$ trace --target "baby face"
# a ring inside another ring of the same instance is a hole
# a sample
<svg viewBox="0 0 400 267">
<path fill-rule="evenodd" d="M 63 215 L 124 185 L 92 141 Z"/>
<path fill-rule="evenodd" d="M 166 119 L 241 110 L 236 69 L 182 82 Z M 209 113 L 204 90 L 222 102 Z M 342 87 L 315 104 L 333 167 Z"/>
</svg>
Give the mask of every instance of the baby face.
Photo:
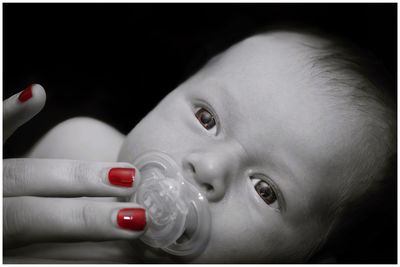
<svg viewBox="0 0 400 267">
<path fill-rule="evenodd" d="M 123 146 L 119 157 L 120 161 L 134 162 L 135 157 L 148 150 L 159 150 L 168 153 L 178 163 L 185 178 L 199 187 L 208 199 L 212 216 L 211 236 L 208 245 L 202 254 L 192 260 L 200 262 L 303 262 L 323 239 L 332 221 L 331 207 L 336 203 L 338 194 L 346 180 L 345 175 L 353 149 L 350 140 L 355 128 L 349 119 L 344 121 L 342 111 L 321 87 L 324 83 L 312 74 L 309 61 L 313 51 L 300 44 L 304 41 L 313 42 L 309 37 L 292 33 L 271 33 L 246 39 L 212 60 L 200 71 L 171 93 L 132 130 Z"/>
</svg>

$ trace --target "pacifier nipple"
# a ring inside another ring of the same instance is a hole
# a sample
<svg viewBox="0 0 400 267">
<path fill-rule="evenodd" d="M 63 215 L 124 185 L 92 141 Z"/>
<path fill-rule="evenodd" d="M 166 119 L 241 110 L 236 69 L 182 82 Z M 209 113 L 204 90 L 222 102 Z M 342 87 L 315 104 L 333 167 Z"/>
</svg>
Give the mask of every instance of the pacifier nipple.
<svg viewBox="0 0 400 267">
<path fill-rule="evenodd" d="M 182 256 L 196 253 L 201 251 L 206 245 L 208 241 L 211 222 L 211 218 L 206 198 L 199 192 L 195 186 L 184 180 L 175 161 L 166 154 L 159 152 L 148 152 L 137 159 L 133 164 L 140 170 L 141 181 L 132 199 L 135 202 L 145 207 L 148 215 L 147 230 L 141 238 L 142 241 L 152 247 L 161 248 L 169 253 Z"/>
</svg>

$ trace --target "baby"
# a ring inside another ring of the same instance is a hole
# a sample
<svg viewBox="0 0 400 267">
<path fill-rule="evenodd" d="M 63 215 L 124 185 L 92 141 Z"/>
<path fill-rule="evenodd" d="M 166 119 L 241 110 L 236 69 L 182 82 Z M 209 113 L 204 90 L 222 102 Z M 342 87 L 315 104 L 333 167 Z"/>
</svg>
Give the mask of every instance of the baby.
<svg viewBox="0 0 400 267">
<path fill-rule="evenodd" d="M 44 158 L 68 158 L 104 161 L 134 162 L 137 156 L 149 150 L 165 151 L 179 164 L 184 177 L 199 187 L 209 201 L 212 220 L 210 240 L 204 251 L 195 257 L 180 259 L 147 247 L 139 241 L 132 242 L 130 250 L 138 262 L 190 261 L 195 262 L 259 262 L 264 263 L 307 262 L 353 225 L 362 214 L 366 214 L 370 200 L 383 191 L 385 173 L 391 158 L 396 155 L 395 113 L 383 91 L 385 84 L 378 79 L 373 65 L 355 50 L 342 46 L 341 42 L 311 34 L 286 30 L 277 30 L 254 35 L 234 45 L 208 62 L 203 68 L 167 96 L 125 137 L 97 121 L 79 118 L 62 123 L 52 130 L 34 147 L 29 156 Z M 105 145 L 102 140 L 109 140 Z"/>
</svg>

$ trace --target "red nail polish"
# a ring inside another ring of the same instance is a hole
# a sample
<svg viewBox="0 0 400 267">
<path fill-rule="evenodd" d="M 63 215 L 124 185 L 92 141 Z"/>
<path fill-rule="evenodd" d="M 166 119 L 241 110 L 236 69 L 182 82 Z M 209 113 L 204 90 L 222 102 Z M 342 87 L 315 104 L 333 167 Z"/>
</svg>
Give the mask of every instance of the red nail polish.
<svg viewBox="0 0 400 267">
<path fill-rule="evenodd" d="M 141 208 L 124 208 L 119 210 L 117 217 L 117 222 L 120 227 L 126 229 L 136 231 L 143 231 L 146 225 L 146 217 L 145 210 Z"/>
<path fill-rule="evenodd" d="M 32 96 L 32 89 L 33 85 L 31 85 L 29 86 L 20 93 L 18 97 L 19 101 L 23 103 L 24 102 L 25 102 L 31 98 Z"/>
<path fill-rule="evenodd" d="M 133 168 L 113 168 L 109 170 L 108 176 L 109 182 L 113 185 L 125 187 L 131 187 L 133 186 L 135 174 L 136 170 Z"/>
</svg>

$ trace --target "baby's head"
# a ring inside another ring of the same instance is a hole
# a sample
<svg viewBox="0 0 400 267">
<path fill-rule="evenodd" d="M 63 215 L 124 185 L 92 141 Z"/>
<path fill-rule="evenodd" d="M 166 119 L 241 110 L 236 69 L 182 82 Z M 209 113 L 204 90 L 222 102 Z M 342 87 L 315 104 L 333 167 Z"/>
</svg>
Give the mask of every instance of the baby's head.
<svg viewBox="0 0 400 267">
<path fill-rule="evenodd" d="M 190 180 L 202 190 L 209 201 L 212 216 L 211 237 L 205 251 L 194 260 L 202 262 L 305 262 L 318 251 L 331 239 L 357 218 L 350 217 L 356 209 L 364 212 L 371 196 L 382 189 L 384 173 L 390 158 L 395 154 L 395 115 L 388 105 L 384 94 L 380 94 L 383 84 L 359 56 L 342 48 L 338 43 L 314 35 L 285 31 L 273 31 L 247 38 L 211 60 L 199 71 L 170 94 L 132 130 L 122 148 L 119 160 L 133 162 L 138 155 L 149 150 L 160 150 L 168 153 L 178 162 L 186 179 Z"/>
</svg>

